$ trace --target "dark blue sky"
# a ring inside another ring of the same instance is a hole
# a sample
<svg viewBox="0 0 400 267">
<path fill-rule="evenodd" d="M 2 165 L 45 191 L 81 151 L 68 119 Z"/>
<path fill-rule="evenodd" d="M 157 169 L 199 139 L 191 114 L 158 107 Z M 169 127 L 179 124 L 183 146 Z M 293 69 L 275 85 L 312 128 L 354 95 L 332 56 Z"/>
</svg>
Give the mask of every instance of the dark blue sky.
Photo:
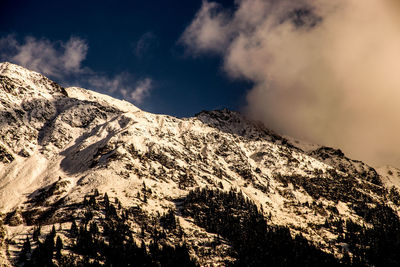
<svg viewBox="0 0 400 267">
<path fill-rule="evenodd" d="M 221 58 L 210 56 L 193 57 L 185 53 L 185 48 L 177 42 L 185 29 L 190 23 L 201 6 L 201 0 L 183 1 L 179 0 L 161 1 L 152 0 L 140 1 L 78 1 L 72 0 L 66 1 L 1 0 L 0 5 L 0 38 L 11 34 L 22 43 L 26 36 L 32 36 L 36 38 L 44 38 L 54 42 L 60 41 L 65 42 L 72 36 L 84 39 L 89 47 L 86 59 L 82 62 L 83 66 L 107 76 L 112 76 L 122 72 L 128 73 L 137 77 L 149 77 L 153 80 L 151 94 L 139 106 L 147 111 L 178 116 L 191 116 L 202 110 L 219 109 L 225 107 L 237 110 L 245 103 L 245 92 L 252 86 L 245 82 L 232 81 L 223 72 L 221 68 Z M 139 57 L 135 52 L 137 42 L 146 32 L 149 37 L 147 47 Z M 225 6 L 232 5 L 232 1 L 218 1 Z"/>
</svg>

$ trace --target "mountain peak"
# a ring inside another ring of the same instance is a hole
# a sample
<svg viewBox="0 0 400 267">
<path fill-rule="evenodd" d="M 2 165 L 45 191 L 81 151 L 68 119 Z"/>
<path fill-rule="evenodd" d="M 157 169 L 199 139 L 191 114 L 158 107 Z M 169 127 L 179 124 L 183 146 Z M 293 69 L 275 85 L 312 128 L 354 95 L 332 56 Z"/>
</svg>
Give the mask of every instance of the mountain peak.
<svg viewBox="0 0 400 267">
<path fill-rule="evenodd" d="M 275 133 L 271 130 L 267 128 L 264 124 L 258 121 L 255 121 L 240 113 L 241 112 L 233 111 L 225 108 L 220 110 L 207 111 L 203 111 L 195 115 L 197 119 L 210 126 L 224 132 L 243 137 L 247 139 L 273 141 L 271 142 L 279 141 L 284 144 L 288 144 L 288 141 L 284 138 Z"/>
<path fill-rule="evenodd" d="M 36 76 L 39 77 L 45 77 L 41 74 L 23 67 L 19 65 L 8 62 L 3 62 L 1 63 L 0 64 L 0 75 L 9 77 L 10 78 L 15 78 L 19 79 L 24 78 Z"/>
<path fill-rule="evenodd" d="M 24 69 L 23 67 L 16 64 L 14 64 L 10 62 L 4 61 L 6 62 L 0 62 L 0 74 L 2 74 L 4 70 L 5 71 L 9 69 Z"/>
<path fill-rule="evenodd" d="M 40 95 L 46 96 L 55 95 L 62 95 L 67 96 L 67 93 L 63 87 L 39 73 L 25 68 L 18 65 L 8 62 L 0 63 L 0 78 L 3 85 L 3 89 L 15 95 L 17 94 L 28 95 L 34 97 Z"/>
</svg>

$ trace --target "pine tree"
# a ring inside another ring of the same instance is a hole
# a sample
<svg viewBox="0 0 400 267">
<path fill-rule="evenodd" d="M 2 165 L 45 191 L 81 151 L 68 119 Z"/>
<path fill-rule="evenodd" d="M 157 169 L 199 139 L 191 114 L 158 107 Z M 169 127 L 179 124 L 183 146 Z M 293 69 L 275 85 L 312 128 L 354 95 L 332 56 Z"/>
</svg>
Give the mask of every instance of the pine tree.
<svg viewBox="0 0 400 267">
<path fill-rule="evenodd" d="M 34 241 L 38 242 L 39 241 L 39 237 L 41 234 L 41 227 L 40 225 L 36 227 L 35 226 L 32 237 Z"/>
<path fill-rule="evenodd" d="M 78 234 L 78 228 L 76 223 L 75 220 L 74 220 L 71 225 L 70 231 L 71 237 L 75 238 Z"/>
<path fill-rule="evenodd" d="M 31 246 L 30 241 L 28 236 L 27 235 L 25 242 L 24 242 L 22 250 L 19 257 L 19 262 L 22 263 L 26 263 L 28 259 L 28 255 L 32 254 L 31 253 Z"/>
<path fill-rule="evenodd" d="M 92 222 L 91 224 L 90 222 L 89 230 L 92 235 L 95 235 L 99 233 L 98 227 L 96 222 Z"/>
<path fill-rule="evenodd" d="M 56 230 L 54 224 L 50 233 L 50 237 L 54 239 L 56 235 Z"/>
<path fill-rule="evenodd" d="M 26 251 L 27 253 L 31 253 L 31 244 L 28 236 L 27 236 L 23 246 L 23 251 Z"/>
<path fill-rule="evenodd" d="M 61 238 L 59 237 L 61 236 L 57 236 L 56 243 L 56 247 L 55 245 L 56 251 L 56 259 L 59 260 L 61 259 L 62 255 L 61 251 L 63 248 L 63 243 Z"/>
<path fill-rule="evenodd" d="M 83 205 L 86 207 L 88 205 L 88 201 L 86 196 L 85 196 L 83 201 Z"/>
<path fill-rule="evenodd" d="M 108 195 L 106 192 L 104 195 L 104 204 L 106 211 L 108 209 L 110 204 Z"/>
<path fill-rule="evenodd" d="M 45 240 L 43 244 L 39 243 L 37 248 L 36 247 L 35 253 L 37 249 L 37 251 L 36 257 L 37 265 L 42 266 L 53 266 L 52 260 L 55 246 L 54 242 L 54 238 L 56 233 L 55 231 L 55 227 L 53 225 L 52 231 L 47 235 Z"/>
<path fill-rule="evenodd" d="M 92 195 L 91 197 L 90 195 L 89 204 L 92 208 L 97 209 L 97 202 L 95 196 Z"/>
<path fill-rule="evenodd" d="M 99 196 L 99 190 L 96 188 L 94 191 L 94 195 L 95 197 Z"/>
</svg>

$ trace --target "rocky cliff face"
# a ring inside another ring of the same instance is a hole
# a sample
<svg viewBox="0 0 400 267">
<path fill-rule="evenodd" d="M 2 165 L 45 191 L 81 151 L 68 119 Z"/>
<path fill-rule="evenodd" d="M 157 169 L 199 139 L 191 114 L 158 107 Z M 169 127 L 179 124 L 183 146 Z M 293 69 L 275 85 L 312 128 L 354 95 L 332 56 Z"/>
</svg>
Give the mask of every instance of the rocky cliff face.
<svg viewBox="0 0 400 267">
<path fill-rule="evenodd" d="M 64 88 L 39 74 L 9 63 L 1 63 L 0 68 L 0 195 L 2 264 L 17 265 L 25 263 L 35 265 L 116 265 L 133 261 L 151 265 L 168 265 L 175 261 L 201 265 L 256 265 L 268 261 L 276 265 L 319 265 L 323 262 L 333 265 L 367 265 L 386 266 L 400 262 L 397 254 L 400 223 L 399 216 L 398 170 L 391 168 L 382 169 L 378 172 L 364 163 L 347 158 L 340 150 L 303 144 L 280 136 L 237 113 L 227 110 L 201 112 L 196 117 L 180 119 L 175 117 L 147 113 L 126 102 L 80 88 Z"/>
</svg>

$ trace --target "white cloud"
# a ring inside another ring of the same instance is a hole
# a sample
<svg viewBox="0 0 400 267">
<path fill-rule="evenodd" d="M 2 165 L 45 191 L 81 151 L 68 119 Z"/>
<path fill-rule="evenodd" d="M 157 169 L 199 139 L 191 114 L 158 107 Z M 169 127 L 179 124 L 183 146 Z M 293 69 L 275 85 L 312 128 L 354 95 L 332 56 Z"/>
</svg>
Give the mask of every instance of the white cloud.
<svg viewBox="0 0 400 267">
<path fill-rule="evenodd" d="M 262 120 L 266 125 L 283 133 L 319 143 L 341 147 L 352 156 L 377 164 L 391 163 L 400 166 L 400 140 L 397 135 L 400 130 L 400 76 L 397 72 L 400 68 L 400 21 L 399 17 L 400 5 L 397 0 L 337 0 L 333 1 L 317 0 L 237 0 L 235 10 L 224 10 L 215 3 L 204 1 L 201 8 L 180 39 L 193 54 L 215 52 L 224 58 L 224 68 L 229 76 L 254 82 L 254 86 L 247 96 L 248 104 L 245 108 L 246 112 L 254 118 Z"/>
<path fill-rule="evenodd" d="M 117 74 L 112 77 L 95 71 L 88 67 L 84 67 L 83 63 L 86 58 L 88 50 L 88 45 L 85 40 L 77 37 L 71 37 L 67 42 L 57 41 L 51 41 L 44 38 L 40 39 L 30 36 L 26 37 L 23 42 L 19 42 L 14 34 L 0 38 L 0 59 L 3 61 L 9 61 L 48 76 L 58 82 L 65 86 L 78 86 L 111 94 L 118 97 L 122 97 L 137 104 L 143 103 L 143 100 L 150 95 L 151 83 L 151 78 L 146 78 L 142 80 L 127 73 L 121 73 Z"/>
<path fill-rule="evenodd" d="M 0 50 L 5 52 L 2 53 L 2 59 L 16 63 L 25 67 L 53 77 L 60 78 L 65 76 L 84 72 L 81 65 L 87 54 L 88 46 L 84 40 L 76 37 L 72 37 L 66 42 L 52 42 L 46 39 L 37 39 L 30 36 L 26 37 L 23 43 L 19 43 L 14 36 L 10 35 L 0 39 Z"/>
<path fill-rule="evenodd" d="M 220 5 L 216 3 L 203 0 L 201 9 L 199 10 L 191 24 L 188 27 L 180 38 L 180 43 L 187 44 L 192 53 L 197 54 L 203 52 L 223 52 L 229 40 L 228 36 L 231 32 L 230 28 L 228 15 L 222 10 Z"/>
</svg>

